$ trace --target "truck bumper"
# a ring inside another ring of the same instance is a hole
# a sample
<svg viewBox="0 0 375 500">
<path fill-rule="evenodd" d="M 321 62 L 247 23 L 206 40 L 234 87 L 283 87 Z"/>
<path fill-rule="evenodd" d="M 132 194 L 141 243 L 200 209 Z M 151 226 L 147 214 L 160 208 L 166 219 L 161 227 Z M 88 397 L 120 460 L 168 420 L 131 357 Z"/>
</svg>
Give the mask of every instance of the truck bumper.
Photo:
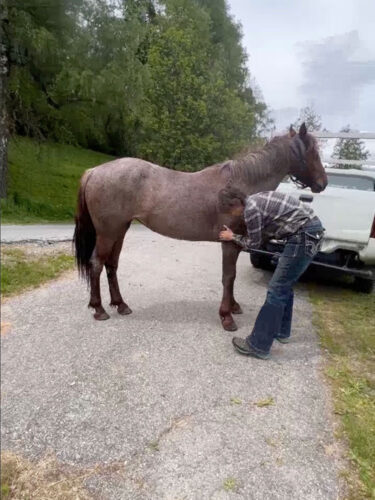
<svg viewBox="0 0 375 500">
<path fill-rule="evenodd" d="M 333 270 L 338 272 L 356 277 L 360 277 L 366 279 L 375 280 L 375 268 L 357 268 L 332 264 L 333 263 L 324 262 L 324 253 L 319 253 L 317 257 L 311 262 L 310 267 L 323 268 Z M 260 250 L 256 249 L 249 251 L 252 253 L 261 255 L 268 256 L 272 262 L 276 264 L 279 257 L 282 251 L 282 248 L 272 250 L 269 249 L 265 250 Z"/>
<path fill-rule="evenodd" d="M 371 266 L 375 266 L 375 238 L 370 238 L 368 243 L 364 250 L 363 248 L 359 253 L 359 257 L 361 261 L 371 265 Z"/>
</svg>

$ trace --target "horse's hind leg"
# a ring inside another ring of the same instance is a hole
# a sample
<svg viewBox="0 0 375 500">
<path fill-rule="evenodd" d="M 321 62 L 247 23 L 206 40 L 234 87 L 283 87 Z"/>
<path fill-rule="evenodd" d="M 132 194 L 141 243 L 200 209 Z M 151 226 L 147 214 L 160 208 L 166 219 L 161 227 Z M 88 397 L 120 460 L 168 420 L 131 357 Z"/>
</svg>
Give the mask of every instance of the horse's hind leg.
<svg viewBox="0 0 375 500">
<path fill-rule="evenodd" d="M 100 277 L 104 264 L 107 260 L 111 252 L 115 242 L 111 239 L 98 235 L 96 239 L 96 244 L 90 262 L 90 299 L 89 306 L 95 309 L 94 319 L 99 320 L 105 320 L 109 318 L 109 316 L 104 309 L 102 305 L 100 290 Z"/>
<path fill-rule="evenodd" d="M 129 307 L 124 301 L 121 295 L 119 288 L 117 276 L 117 272 L 119 257 L 122 248 L 124 236 L 123 234 L 115 243 L 109 256 L 105 264 L 107 275 L 111 299 L 110 305 L 114 307 L 117 306 L 117 310 L 119 314 L 124 315 L 130 314 L 132 311 Z"/>
</svg>

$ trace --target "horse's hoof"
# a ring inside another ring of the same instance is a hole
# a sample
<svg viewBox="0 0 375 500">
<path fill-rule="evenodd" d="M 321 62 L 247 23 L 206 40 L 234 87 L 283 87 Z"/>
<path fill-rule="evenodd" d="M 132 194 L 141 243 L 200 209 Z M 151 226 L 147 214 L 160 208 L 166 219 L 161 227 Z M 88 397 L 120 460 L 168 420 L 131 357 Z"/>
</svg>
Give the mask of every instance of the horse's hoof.
<svg viewBox="0 0 375 500">
<path fill-rule="evenodd" d="M 132 313 L 132 310 L 124 303 L 118 306 L 117 310 L 120 315 L 127 315 Z"/>
<path fill-rule="evenodd" d="M 227 325 L 226 326 L 223 322 L 223 328 L 227 331 L 233 332 L 238 330 L 238 328 L 235 322 L 233 320 L 233 322 Z"/>
<path fill-rule="evenodd" d="M 241 307 L 237 302 L 232 308 L 231 310 L 232 314 L 243 314 L 243 311 Z"/>
<path fill-rule="evenodd" d="M 224 330 L 232 332 L 237 331 L 238 328 L 236 324 L 233 320 L 234 319 L 223 319 L 222 321 L 222 325 L 224 329 Z"/>
<path fill-rule="evenodd" d="M 102 321 L 109 319 L 110 317 L 106 312 L 103 312 L 99 313 L 95 313 L 94 316 L 95 320 Z"/>
</svg>

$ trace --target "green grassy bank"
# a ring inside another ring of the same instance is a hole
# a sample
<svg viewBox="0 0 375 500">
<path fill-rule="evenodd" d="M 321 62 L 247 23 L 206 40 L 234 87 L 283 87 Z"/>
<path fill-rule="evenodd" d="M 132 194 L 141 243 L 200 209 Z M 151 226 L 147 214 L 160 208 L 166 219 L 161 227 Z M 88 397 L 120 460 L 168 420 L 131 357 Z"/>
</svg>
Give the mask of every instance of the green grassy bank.
<svg viewBox="0 0 375 500">
<path fill-rule="evenodd" d="M 9 152 L 9 166 L 8 199 L 1 200 L 2 218 L 2 223 L 70 222 L 74 216 L 79 180 L 82 174 L 86 169 L 109 161 L 114 158 L 104 154 L 68 145 L 49 142 L 40 143 L 29 138 L 17 137 L 10 141 Z"/>
<path fill-rule="evenodd" d="M 1 295 L 4 297 L 19 293 L 25 290 L 36 287 L 45 282 L 58 277 L 67 270 L 74 268 L 74 257 L 64 252 L 57 252 L 53 255 L 43 254 L 43 253 L 31 255 L 19 248 L 2 248 L 1 257 Z"/>
<path fill-rule="evenodd" d="M 349 487 L 349 499 L 375 498 L 375 323 L 374 319 L 375 303 L 375 294 L 360 294 L 349 290 L 311 285 L 310 293 L 315 310 L 315 322 L 320 336 L 322 347 L 326 349 L 328 358 L 326 374 L 332 383 L 335 411 L 341 421 L 341 435 L 349 446 L 348 457 L 351 467 L 344 473 Z"/>
</svg>

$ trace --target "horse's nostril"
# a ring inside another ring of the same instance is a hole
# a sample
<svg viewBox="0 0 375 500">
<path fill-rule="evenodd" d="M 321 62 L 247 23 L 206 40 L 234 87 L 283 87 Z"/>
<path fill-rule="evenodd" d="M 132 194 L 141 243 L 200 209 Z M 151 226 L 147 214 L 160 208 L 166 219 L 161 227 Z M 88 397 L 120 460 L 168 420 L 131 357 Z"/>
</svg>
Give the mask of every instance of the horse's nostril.
<svg viewBox="0 0 375 500">
<path fill-rule="evenodd" d="M 319 193 L 324 190 L 326 186 L 323 183 L 319 182 L 315 182 L 311 188 L 311 190 L 315 193 Z"/>
<path fill-rule="evenodd" d="M 323 190 L 327 187 L 328 181 L 328 180 L 326 180 L 322 181 L 316 182 L 316 188 L 320 191 L 318 192 L 325 191 Z"/>
</svg>

